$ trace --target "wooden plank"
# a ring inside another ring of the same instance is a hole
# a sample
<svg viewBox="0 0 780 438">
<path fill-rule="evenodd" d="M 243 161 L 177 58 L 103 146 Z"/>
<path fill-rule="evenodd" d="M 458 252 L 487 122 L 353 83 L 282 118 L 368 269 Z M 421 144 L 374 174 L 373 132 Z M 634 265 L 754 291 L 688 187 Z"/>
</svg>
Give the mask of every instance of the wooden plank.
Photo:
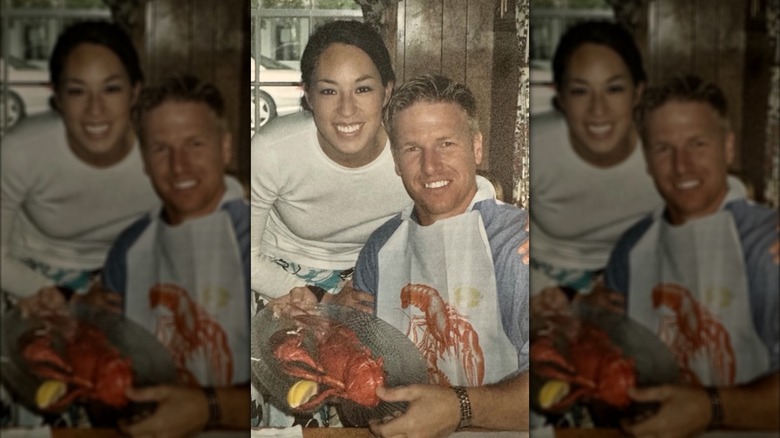
<svg viewBox="0 0 780 438">
<path fill-rule="evenodd" d="M 465 67 L 466 63 L 467 43 L 467 14 L 468 2 L 465 0 L 449 0 L 443 8 L 442 27 L 447 30 L 446 35 L 442 35 L 443 39 L 442 44 L 442 59 L 441 72 L 445 75 L 454 80 L 462 82 L 466 79 L 466 72 Z"/>
<path fill-rule="evenodd" d="M 187 0 L 169 0 L 167 1 L 155 1 L 147 4 L 156 3 L 153 7 L 154 13 L 152 17 L 152 22 L 147 24 L 147 29 L 153 29 L 149 43 L 154 49 L 153 59 L 149 69 L 146 73 L 148 81 L 155 81 L 166 75 L 176 72 L 185 72 L 190 70 L 190 50 L 188 42 L 191 36 L 190 30 L 191 3 Z"/>
<path fill-rule="evenodd" d="M 674 72 L 691 69 L 692 42 L 693 36 L 692 19 L 694 8 L 691 0 L 659 0 L 656 8 L 657 14 L 655 22 L 657 26 L 655 33 L 655 52 L 652 56 L 651 62 L 654 68 L 651 73 L 651 81 L 661 79 Z"/>
<path fill-rule="evenodd" d="M 442 0 L 433 1 L 425 0 L 406 0 L 405 33 L 405 55 L 403 76 L 405 80 L 423 74 L 441 72 L 442 42 Z M 448 32 L 448 37 L 452 36 Z"/>
<path fill-rule="evenodd" d="M 494 0 L 473 0 L 468 3 L 467 30 L 466 63 L 465 67 L 466 71 L 465 81 L 475 96 L 479 110 L 479 121 L 484 143 L 483 162 L 480 169 L 490 169 L 490 120 L 492 104 L 491 98 L 492 88 L 492 74 L 494 39 L 493 31 L 494 5 Z"/>
</svg>

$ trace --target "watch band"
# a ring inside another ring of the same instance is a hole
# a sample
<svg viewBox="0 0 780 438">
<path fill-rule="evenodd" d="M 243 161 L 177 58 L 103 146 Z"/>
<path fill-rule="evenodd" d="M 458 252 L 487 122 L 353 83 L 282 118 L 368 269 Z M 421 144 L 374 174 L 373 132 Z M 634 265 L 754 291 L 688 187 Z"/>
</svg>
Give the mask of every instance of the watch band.
<svg viewBox="0 0 780 438">
<path fill-rule="evenodd" d="M 712 413 L 711 420 L 708 426 L 708 430 L 720 428 L 723 424 L 724 416 L 723 409 L 720 397 L 719 390 L 714 387 L 706 387 L 705 390 L 707 393 L 710 402 L 711 412 Z"/>
<path fill-rule="evenodd" d="M 207 430 L 214 429 L 218 428 L 221 422 L 221 411 L 219 403 L 217 397 L 215 388 L 209 387 L 203 387 L 203 391 L 206 397 L 208 405 L 209 415 L 208 421 L 206 427 Z"/>
<path fill-rule="evenodd" d="M 471 425 L 472 416 L 472 412 L 470 399 L 467 391 L 465 387 L 457 386 L 453 386 L 452 388 L 456 394 L 459 400 L 460 406 L 460 422 L 458 426 L 457 431 L 467 427 Z"/>
</svg>

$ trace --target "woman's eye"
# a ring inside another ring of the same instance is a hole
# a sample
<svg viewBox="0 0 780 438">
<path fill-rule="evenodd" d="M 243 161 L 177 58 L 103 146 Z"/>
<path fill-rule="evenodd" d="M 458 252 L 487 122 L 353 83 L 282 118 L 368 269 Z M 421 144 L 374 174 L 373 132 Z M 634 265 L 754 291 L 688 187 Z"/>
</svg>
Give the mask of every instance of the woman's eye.
<svg viewBox="0 0 780 438">
<path fill-rule="evenodd" d="M 114 85 L 107 85 L 105 88 L 105 92 L 110 93 L 117 93 L 122 91 L 122 86 L 117 84 L 112 84 Z"/>
<path fill-rule="evenodd" d="M 583 88 L 570 88 L 569 90 L 569 94 L 573 96 L 577 96 L 584 95 L 587 93 L 587 90 Z"/>
<path fill-rule="evenodd" d="M 65 92 L 66 92 L 67 95 L 72 96 L 78 96 L 84 94 L 84 90 L 80 88 L 67 88 Z"/>
<path fill-rule="evenodd" d="M 607 88 L 609 93 L 621 93 L 625 91 L 625 86 L 621 85 L 612 85 Z"/>
<path fill-rule="evenodd" d="M 320 94 L 327 95 L 335 95 L 336 93 L 334 89 L 322 89 L 321 91 L 320 89 Z"/>
<path fill-rule="evenodd" d="M 372 91 L 372 88 L 368 86 L 362 86 L 357 89 L 358 94 L 359 93 L 366 93 Z"/>
</svg>

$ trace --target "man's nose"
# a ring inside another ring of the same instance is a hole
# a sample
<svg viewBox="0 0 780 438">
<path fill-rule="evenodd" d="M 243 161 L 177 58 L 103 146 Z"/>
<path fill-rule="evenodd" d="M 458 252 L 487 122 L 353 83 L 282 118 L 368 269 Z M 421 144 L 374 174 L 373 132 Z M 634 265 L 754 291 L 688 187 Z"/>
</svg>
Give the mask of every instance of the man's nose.
<svg viewBox="0 0 780 438">
<path fill-rule="evenodd" d="M 441 162 L 441 158 L 439 152 L 437 148 L 424 148 L 422 152 L 422 169 L 424 173 L 428 174 L 432 174 L 436 172 Z"/>
<path fill-rule="evenodd" d="M 186 150 L 183 148 L 171 148 L 170 155 L 170 166 L 172 173 L 177 174 L 183 172 L 187 168 L 188 160 L 188 156 Z"/>
<path fill-rule="evenodd" d="M 690 159 L 691 161 L 690 151 L 685 147 L 680 147 L 678 148 L 673 148 L 673 166 L 676 173 L 681 174 L 686 172 L 690 166 Z"/>
</svg>

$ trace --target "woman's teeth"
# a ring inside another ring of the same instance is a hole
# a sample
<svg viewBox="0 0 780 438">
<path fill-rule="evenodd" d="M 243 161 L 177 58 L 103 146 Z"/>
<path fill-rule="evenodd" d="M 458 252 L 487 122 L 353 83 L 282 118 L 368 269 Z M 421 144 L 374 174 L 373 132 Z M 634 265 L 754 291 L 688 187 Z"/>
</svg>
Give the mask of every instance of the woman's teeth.
<svg viewBox="0 0 780 438">
<path fill-rule="evenodd" d="M 359 124 L 356 124 L 352 125 L 336 125 L 336 130 L 341 133 L 348 134 L 350 134 L 356 132 L 360 129 L 360 125 Z"/>
<path fill-rule="evenodd" d="M 609 132 L 612 128 L 612 124 L 587 124 L 586 127 L 589 133 L 596 135 L 603 135 Z"/>
<path fill-rule="evenodd" d="M 93 135 L 101 135 L 107 132 L 109 128 L 109 124 L 98 124 L 97 125 L 93 124 L 84 125 L 85 130 L 88 134 Z"/>
</svg>

